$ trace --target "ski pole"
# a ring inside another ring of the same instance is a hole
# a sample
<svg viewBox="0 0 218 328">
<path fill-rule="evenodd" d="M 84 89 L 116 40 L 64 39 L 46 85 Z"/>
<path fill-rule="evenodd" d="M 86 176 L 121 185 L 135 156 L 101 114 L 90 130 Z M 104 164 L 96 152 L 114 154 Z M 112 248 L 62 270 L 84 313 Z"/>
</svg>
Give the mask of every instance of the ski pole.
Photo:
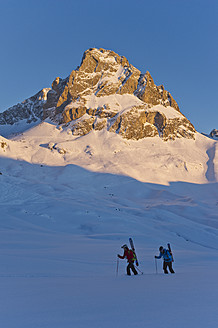
<svg viewBox="0 0 218 328">
<path fill-rule="evenodd" d="M 119 262 L 119 258 L 117 256 L 117 265 L 116 272 L 116 276 L 118 276 Z"/>
<path fill-rule="evenodd" d="M 156 274 L 158 274 L 157 267 L 157 259 L 155 257 L 155 262 Z"/>
<path fill-rule="evenodd" d="M 138 270 L 142 275 L 143 273 L 139 268 L 134 266 L 136 270 Z"/>
</svg>

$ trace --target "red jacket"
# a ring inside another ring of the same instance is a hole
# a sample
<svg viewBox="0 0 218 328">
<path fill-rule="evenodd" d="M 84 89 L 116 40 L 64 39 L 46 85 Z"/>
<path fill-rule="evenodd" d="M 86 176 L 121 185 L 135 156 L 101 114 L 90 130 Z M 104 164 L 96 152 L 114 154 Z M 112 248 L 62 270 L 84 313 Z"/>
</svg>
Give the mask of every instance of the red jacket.
<svg viewBox="0 0 218 328">
<path fill-rule="evenodd" d="M 129 249 L 125 249 L 123 256 L 119 255 L 117 256 L 121 259 L 122 259 L 126 258 L 129 263 L 133 263 L 134 261 L 134 255 L 133 251 Z"/>
</svg>

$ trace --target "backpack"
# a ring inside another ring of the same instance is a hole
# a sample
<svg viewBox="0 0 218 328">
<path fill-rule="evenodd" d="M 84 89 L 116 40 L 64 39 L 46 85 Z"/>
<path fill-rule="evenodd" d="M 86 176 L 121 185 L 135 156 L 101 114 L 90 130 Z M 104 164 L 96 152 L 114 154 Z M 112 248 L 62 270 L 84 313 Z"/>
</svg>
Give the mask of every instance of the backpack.
<svg viewBox="0 0 218 328">
<path fill-rule="evenodd" d="M 168 257 L 166 258 L 164 259 L 167 260 L 172 261 L 172 257 L 169 250 L 167 249 L 166 248 L 164 254 Z"/>
<path fill-rule="evenodd" d="M 133 256 L 133 260 L 136 261 L 136 255 L 134 251 L 132 249 Z"/>
<path fill-rule="evenodd" d="M 136 260 L 136 256 L 134 251 L 130 249 L 129 248 L 128 253 L 127 259 L 130 261 L 134 262 Z"/>
</svg>

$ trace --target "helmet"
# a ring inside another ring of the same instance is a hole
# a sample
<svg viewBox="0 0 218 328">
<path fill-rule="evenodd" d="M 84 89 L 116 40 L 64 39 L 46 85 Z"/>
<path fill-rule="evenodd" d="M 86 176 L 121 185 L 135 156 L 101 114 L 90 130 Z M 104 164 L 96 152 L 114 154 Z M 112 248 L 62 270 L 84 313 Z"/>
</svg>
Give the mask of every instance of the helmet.
<svg viewBox="0 0 218 328">
<path fill-rule="evenodd" d="M 160 246 L 159 249 L 160 253 L 163 249 L 163 246 Z"/>
<path fill-rule="evenodd" d="M 124 249 L 127 248 L 128 248 L 128 247 L 125 243 L 123 246 L 120 247 Z"/>
</svg>

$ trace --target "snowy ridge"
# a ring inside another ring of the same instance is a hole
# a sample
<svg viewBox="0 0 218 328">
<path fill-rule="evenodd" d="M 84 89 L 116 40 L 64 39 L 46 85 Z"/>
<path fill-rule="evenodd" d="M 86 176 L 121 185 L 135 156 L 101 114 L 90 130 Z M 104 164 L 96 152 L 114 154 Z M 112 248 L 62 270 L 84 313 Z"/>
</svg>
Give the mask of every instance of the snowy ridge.
<svg viewBox="0 0 218 328">
<path fill-rule="evenodd" d="M 42 121 L 43 117 L 43 105 L 47 100 L 47 94 L 52 89 L 48 88 L 44 88 L 36 94 L 20 103 L 11 107 L 2 113 L 0 113 L 0 134 L 7 136 L 25 131 L 25 130 L 37 125 Z"/>
</svg>

